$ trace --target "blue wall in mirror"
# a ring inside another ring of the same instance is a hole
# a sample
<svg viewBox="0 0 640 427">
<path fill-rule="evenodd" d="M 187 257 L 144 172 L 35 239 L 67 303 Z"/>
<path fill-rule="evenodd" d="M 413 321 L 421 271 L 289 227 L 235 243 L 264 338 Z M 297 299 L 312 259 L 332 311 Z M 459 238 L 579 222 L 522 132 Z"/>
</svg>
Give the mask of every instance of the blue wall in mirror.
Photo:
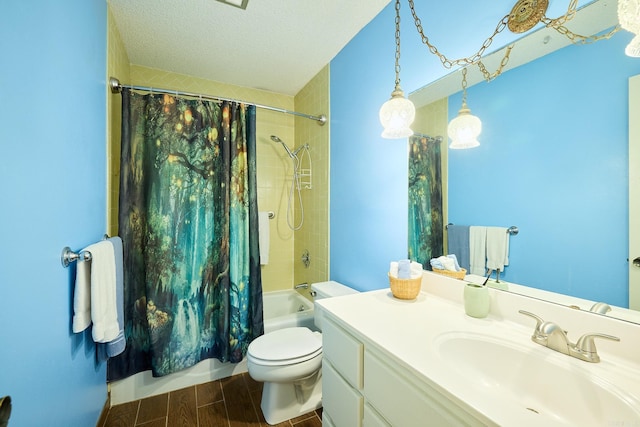
<svg viewBox="0 0 640 427">
<path fill-rule="evenodd" d="M 510 238 L 510 264 L 502 276 L 505 280 L 565 294 L 628 307 L 628 105 L 628 76 L 640 73 L 640 61 L 627 57 L 622 53 L 629 37 L 621 32 L 612 39 L 585 46 L 570 46 L 527 65 L 505 73 L 494 81 L 479 84 L 468 89 L 468 107 L 484 122 L 480 148 L 449 151 L 449 221 L 458 224 L 506 226 L 517 225 L 521 233 Z M 454 118 L 461 104 L 461 93 L 449 99 L 449 116 Z"/>
</svg>

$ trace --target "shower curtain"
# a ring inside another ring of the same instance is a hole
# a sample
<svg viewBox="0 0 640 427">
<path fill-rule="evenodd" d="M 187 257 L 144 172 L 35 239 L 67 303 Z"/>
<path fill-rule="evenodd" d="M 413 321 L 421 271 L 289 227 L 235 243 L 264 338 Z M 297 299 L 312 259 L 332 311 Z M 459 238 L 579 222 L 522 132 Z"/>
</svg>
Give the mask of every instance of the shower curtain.
<svg viewBox="0 0 640 427">
<path fill-rule="evenodd" d="M 223 362 L 239 362 L 245 356 L 249 343 L 263 332 L 261 277 L 259 262 L 257 223 L 255 119 L 255 107 L 237 103 L 196 100 L 159 94 L 142 95 L 125 88 L 122 93 L 123 111 L 119 213 L 119 232 L 124 248 L 124 291 L 126 351 L 108 362 L 108 381 L 114 381 L 149 369 L 154 376 L 162 376 L 194 365 L 203 359 L 216 358 Z"/>
<path fill-rule="evenodd" d="M 429 259 L 443 255 L 443 222 L 441 156 L 440 138 L 437 139 L 412 135 L 409 140 L 408 208 L 408 227 L 409 259 L 422 263 L 424 269 L 431 270 Z"/>
</svg>

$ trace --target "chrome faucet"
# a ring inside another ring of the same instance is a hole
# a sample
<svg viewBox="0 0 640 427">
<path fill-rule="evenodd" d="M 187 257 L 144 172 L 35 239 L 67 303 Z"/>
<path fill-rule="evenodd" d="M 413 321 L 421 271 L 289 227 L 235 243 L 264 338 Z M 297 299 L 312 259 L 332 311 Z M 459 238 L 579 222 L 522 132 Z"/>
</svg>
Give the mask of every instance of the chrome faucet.
<svg viewBox="0 0 640 427">
<path fill-rule="evenodd" d="M 553 322 L 545 321 L 535 314 L 519 309 L 519 313 L 534 318 L 536 321 L 534 332 L 531 337 L 532 341 L 556 351 L 591 363 L 598 363 L 600 359 L 595 345 L 594 338 L 600 338 L 616 341 L 621 341 L 618 337 L 605 334 L 595 333 L 586 334 L 579 338 L 575 344 L 571 343 L 566 333 L 560 326 Z"/>
<path fill-rule="evenodd" d="M 299 289 L 308 289 L 309 287 L 308 283 L 304 282 L 305 283 L 301 283 L 294 286 L 294 289 L 298 290 Z"/>
</svg>

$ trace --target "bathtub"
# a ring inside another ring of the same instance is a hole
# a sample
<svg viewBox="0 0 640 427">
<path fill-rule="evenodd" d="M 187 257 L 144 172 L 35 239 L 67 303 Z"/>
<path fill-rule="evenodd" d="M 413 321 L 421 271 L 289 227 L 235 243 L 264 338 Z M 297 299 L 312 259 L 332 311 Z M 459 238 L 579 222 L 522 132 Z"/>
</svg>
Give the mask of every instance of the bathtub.
<svg viewBox="0 0 640 427">
<path fill-rule="evenodd" d="M 137 400 L 206 382 L 247 372 L 246 358 L 237 364 L 223 363 L 215 359 L 207 359 L 190 368 L 162 377 L 152 377 L 151 371 L 142 372 L 122 380 L 110 383 L 111 397 L 111 404 L 115 405 Z M 264 292 L 263 297 L 264 329 L 266 333 L 283 328 L 297 326 L 305 326 L 313 330 L 317 330 L 314 324 L 314 306 L 312 302 L 294 290 Z"/>
<path fill-rule="evenodd" d="M 264 292 L 263 297 L 264 333 L 268 333 L 283 328 L 298 326 L 307 327 L 313 330 L 317 330 L 314 324 L 314 306 L 312 302 L 294 290 L 283 290 L 279 291 Z"/>
</svg>

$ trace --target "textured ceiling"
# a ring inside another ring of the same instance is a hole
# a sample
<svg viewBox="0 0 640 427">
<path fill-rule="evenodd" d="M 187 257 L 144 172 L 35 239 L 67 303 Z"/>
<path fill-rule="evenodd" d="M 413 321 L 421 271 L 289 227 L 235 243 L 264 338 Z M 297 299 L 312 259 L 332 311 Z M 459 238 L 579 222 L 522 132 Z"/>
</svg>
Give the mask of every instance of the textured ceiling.
<svg viewBox="0 0 640 427">
<path fill-rule="evenodd" d="M 368 23 L 388 4 L 390 0 L 249 0 L 248 7 L 244 10 L 213 0 L 107 0 L 131 63 L 241 86 L 294 95 L 312 78 Z"/>
</svg>

